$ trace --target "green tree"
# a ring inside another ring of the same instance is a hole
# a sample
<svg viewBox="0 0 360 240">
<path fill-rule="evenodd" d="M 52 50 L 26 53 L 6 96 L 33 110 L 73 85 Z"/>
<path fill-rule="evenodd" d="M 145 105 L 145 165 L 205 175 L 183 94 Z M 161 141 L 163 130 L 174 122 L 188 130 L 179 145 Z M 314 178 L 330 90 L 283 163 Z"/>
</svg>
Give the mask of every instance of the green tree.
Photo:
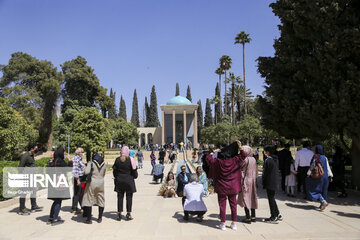
<svg viewBox="0 0 360 240">
<path fill-rule="evenodd" d="M 200 132 L 203 127 L 203 113 L 201 101 L 200 99 L 197 103 L 198 107 L 197 112 L 197 121 L 198 131 L 199 141 L 201 141 L 201 139 Z"/>
<path fill-rule="evenodd" d="M 20 153 L 24 151 L 26 144 L 30 141 L 34 141 L 38 136 L 38 132 L 31 127 L 23 118 L 19 113 L 10 106 L 9 101 L 4 98 L 0 97 L 0 153 L 0 161 L 5 160 L 12 160 L 16 159 L 17 153 Z"/>
<path fill-rule="evenodd" d="M 258 106 L 261 111 L 263 124 L 269 129 L 273 129 L 281 135 L 290 138 L 298 138 L 307 137 L 317 142 L 326 139 L 331 135 L 347 136 L 352 139 L 351 153 L 352 157 L 352 172 L 354 185 L 360 187 L 360 104 L 354 104 L 360 102 L 359 66 L 360 46 L 359 42 L 360 36 L 359 26 L 360 22 L 359 12 L 360 6 L 359 1 L 324 1 L 316 0 L 310 1 L 280 0 L 270 5 L 273 11 L 280 19 L 280 37 L 274 41 L 275 53 L 273 57 L 259 57 L 258 62 L 258 69 L 261 76 L 265 78 L 266 88 L 264 97 L 260 98 Z"/>
<path fill-rule="evenodd" d="M 149 126 L 150 114 L 150 108 L 148 102 L 147 97 L 145 97 L 145 117 L 146 115 L 145 127 L 148 127 Z"/>
<path fill-rule="evenodd" d="M 175 96 L 179 96 L 180 94 L 179 84 L 177 82 L 176 85 L 176 91 Z"/>
<path fill-rule="evenodd" d="M 191 91 L 189 84 L 187 87 L 187 94 L 186 98 L 191 102 L 192 102 Z"/>
<path fill-rule="evenodd" d="M 226 120 L 226 117 L 225 120 L 218 124 L 213 126 L 205 127 L 201 130 L 201 138 L 203 142 L 210 144 L 214 144 L 219 147 L 219 146 L 229 144 L 229 143 L 237 140 L 238 139 L 237 134 L 237 128 L 233 126 L 232 125 L 230 121 Z"/>
<path fill-rule="evenodd" d="M 156 92 L 155 90 L 155 86 L 153 86 L 152 89 L 150 97 L 150 111 L 149 116 L 148 127 L 157 127 L 160 125 L 158 117 L 157 100 Z"/>
<path fill-rule="evenodd" d="M 215 104 L 214 108 L 215 114 L 215 124 L 219 124 L 217 123 L 221 122 L 221 96 L 218 82 L 215 89 L 215 96 L 213 100 L 211 101 Z"/>
<path fill-rule="evenodd" d="M 117 93 L 113 92 L 112 88 L 110 89 L 110 93 L 109 97 L 111 98 L 111 105 L 109 106 L 108 113 L 108 118 L 111 119 L 115 119 L 117 118 L 116 107 L 115 100 L 116 102 L 116 94 Z"/>
<path fill-rule="evenodd" d="M 225 115 L 229 114 L 227 106 L 228 106 L 227 97 L 227 81 L 228 83 L 227 76 L 227 71 L 231 68 L 232 60 L 228 55 L 223 55 L 219 60 L 220 68 L 224 70 L 225 77 L 224 81 L 225 85 L 225 104 L 224 113 Z"/>
<path fill-rule="evenodd" d="M 244 104 L 245 114 L 247 114 L 246 99 L 246 88 L 245 71 L 245 44 L 250 42 L 252 40 L 249 36 L 249 34 L 247 34 L 243 31 L 239 32 L 235 38 L 235 40 L 234 44 L 240 44 L 242 45 L 243 53 L 243 75 L 244 91 L 244 95 L 245 99 L 244 100 Z"/>
<path fill-rule="evenodd" d="M 107 89 L 101 86 L 99 86 L 96 98 L 95 97 L 95 101 L 96 105 L 98 105 L 102 113 L 102 115 L 105 119 L 107 116 L 107 114 L 110 109 L 115 108 L 115 107 L 112 97 L 107 95 Z"/>
<path fill-rule="evenodd" d="M 229 76 L 231 83 L 231 108 L 232 124 L 235 125 L 235 86 L 241 82 L 241 80 L 240 76 L 236 77 L 234 73 L 230 72 L 229 75 L 231 76 Z"/>
<path fill-rule="evenodd" d="M 136 89 L 135 88 L 133 96 L 132 111 L 131 123 L 137 127 L 140 127 L 139 114 L 138 105 L 138 101 Z"/>
<path fill-rule="evenodd" d="M 41 104 L 41 111 L 42 119 L 39 131 L 39 142 L 47 145 L 50 150 L 52 146 L 52 139 L 53 121 L 54 111 L 60 92 L 60 84 L 62 83 L 63 79 L 62 75 L 52 63 L 48 61 L 41 61 L 28 54 L 20 52 L 16 52 L 11 55 L 8 65 L 2 67 L 3 75 L 0 83 L 0 87 L 5 87 L 22 86 L 23 94 L 27 95 L 29 91 L 32 94 L 36 93 L 42 101 Z"/>
<path fill-rule="evenodd" d="M 126 122 L 124 119 L 120 118 L 116 120 L 111 120 L 110 125 L 110 127 L 111 137 L 114 142 L 120 144 L 125 144 L 129 146 L 133 146 L 137 144 L 138 143 L 139 133 L 138 135 L 137 127 L 131 122 Z"/>
<path fill-rule="evenodd" d="M 76 57 L 78 58 L 68 61 L 64 62 L 61 66 L 63 71 L 65 84 L 62 93 L 64 99 L 68 98 L 72 100 L 77 100 L 80 106 L 90 107 L 94 106 L 97 95 L 98 97 L 100 85 L 99 80 L 94 73 L 94 69 L 87 65 L 86 59 L 80 56 Z"/>
<path fill-rule="evenodd" d="M 215 95 L 218 96 L 219 104 L 220 108 L 219 109 L 220 114 L 220 118 L 218 118 L 218 121 L 221 121 L 222 117 L 222 109 L 221 92 L 221 84 L 222 86 L 221 80 L 221 76 L 225 73 L 223 69 L 221 67 L 220 65 L 220 67 L 216 69 L 215 73 L 219 76 L 219 81 L 218 85 L 219 91 L 219 95 Z"/>
<path fill-rule="evenodd" d="M 126 121 L 127 121 L 127 117 L 126 108 L 125 100 L 123 98 L 121 94 L 121 96 L 119 110 L 119 117 L 125 120 Z"/>
<path fill-rule="evenodd" d="M 263 132 L 260 122 L 260 120 L 248 114 L 246 114 L 243 120 L 238 123 L 238 136 L 241 136 L 240 139 L 248 144 L 253 144 L 255 138 L 258 138 L 262 136 L 262 132 Z"/>
<path fill-rule="evenodd" d="M 73 121 L 70 126 L 71 130 L 73 134 L 71 138 L 71 145 L 72 149 L 81 146 L 86 151 L 87 155 L 87 160 L 89 160 L 92 153 L 95 152 L 101 152 L 106 151 L 107 145 L 111 138 L 109 128 L 109 123 L 108 119 L 102 117 L 96 108 L 92 107 L 88 107 L 75 114 Z"/>
<path fill-rule="evenodd" d="M 205 114 L 204 121 L 204 125 L 205 127 L 212 126 L 213 124 L 213 119 L 211 107 L 210 101 L 207 97 L 206 102 Z"/>
</svg>

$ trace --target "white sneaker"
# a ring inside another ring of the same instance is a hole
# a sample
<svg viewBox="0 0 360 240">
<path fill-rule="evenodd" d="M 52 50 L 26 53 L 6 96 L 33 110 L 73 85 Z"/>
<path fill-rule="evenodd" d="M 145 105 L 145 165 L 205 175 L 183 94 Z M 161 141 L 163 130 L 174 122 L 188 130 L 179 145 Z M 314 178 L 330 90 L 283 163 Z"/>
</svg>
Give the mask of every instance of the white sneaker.
<svg viewBox="0 0 360 240">
<path fill-rule="evenodd" d="M 232 230 L 236 231 L 237 229 L 237 227 L 235 223 L 232 223 L 230 227 L 231 227 Z"/>
<path fill-rule="evenodd" d="M 220 223 L 219 228 L 224 231 L 226 230 L 226 228 L 225 224 L 221 224 Z"/>
</svg>

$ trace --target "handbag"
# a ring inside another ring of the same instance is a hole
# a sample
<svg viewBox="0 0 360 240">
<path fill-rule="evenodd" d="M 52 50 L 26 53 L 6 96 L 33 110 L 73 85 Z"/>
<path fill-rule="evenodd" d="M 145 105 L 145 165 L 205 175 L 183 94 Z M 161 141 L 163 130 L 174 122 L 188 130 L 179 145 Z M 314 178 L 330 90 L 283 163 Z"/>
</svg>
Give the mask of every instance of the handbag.
<svg viewBox="0 0 360 240">
<path fill-rule="evenodd" d="M 80 179 L 81 182 L 86 183 L 90 183 L 91 181 L 93 170 L 93 163 L 91 163 L 91 169 L 89 174 L 81 176 Z"/>
</svg>

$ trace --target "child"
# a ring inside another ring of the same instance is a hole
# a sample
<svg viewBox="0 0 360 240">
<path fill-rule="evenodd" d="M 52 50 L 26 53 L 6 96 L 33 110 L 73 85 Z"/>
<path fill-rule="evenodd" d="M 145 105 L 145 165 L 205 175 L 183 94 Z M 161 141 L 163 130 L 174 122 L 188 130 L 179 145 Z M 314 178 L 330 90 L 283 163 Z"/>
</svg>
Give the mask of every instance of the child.
<svg viewBox="0 0 360 240">
<path fill-rule="evenodd" d="M 286 176 L 285 180 L 285 184 L 287 193 L 287 196 L 295 197 L 295 192 L 296 180 L 296 176 L 297 172 L 295 170 L 294 164 L 294 160 L 293 160 L 290 166 L 290 174 Z"/>
<path fill-rule="evenodd" d="M 275 224 L 282 220 L 282 217 L 279 212 L 275 199 L 275 194 L 278 187 L 278 181 L 279 177 L 278 168 L 279 170 L 278 163 L 278 158 L 275 154 L 275 150 L 274 146 L 269 145 L 264 147 L 264 152 L 267 157 L 265 161 L 264 161 L 262 177 L 263 188 L 266 189 L 271 214 L 270 218 L 263 219 L 264 222 L 273 223 Z"/>
</svg>

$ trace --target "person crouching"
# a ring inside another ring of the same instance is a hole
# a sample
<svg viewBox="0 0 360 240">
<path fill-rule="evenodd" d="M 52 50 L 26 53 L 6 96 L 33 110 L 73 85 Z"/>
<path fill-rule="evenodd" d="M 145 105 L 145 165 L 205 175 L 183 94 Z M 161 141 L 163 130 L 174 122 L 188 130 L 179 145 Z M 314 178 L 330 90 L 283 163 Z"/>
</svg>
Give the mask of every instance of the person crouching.
<svg viewBox="0 0 360 240">
<path fill-rule="evenodd" d="M 189 220 L 189 215 L 197 215 L 197 221 L 200 222 L 203 220 L 203 215 L 206 213 L 207 209 L 205 204 L 202 198 L 203 192 L 203 185 L 198 183 L 197 180 L 197 174 L 191 174 L 189 184 L 185 185 L 183 193 L 186 198 L 184 204 L 184 220 L 187 221 Z"/>
</svg>

